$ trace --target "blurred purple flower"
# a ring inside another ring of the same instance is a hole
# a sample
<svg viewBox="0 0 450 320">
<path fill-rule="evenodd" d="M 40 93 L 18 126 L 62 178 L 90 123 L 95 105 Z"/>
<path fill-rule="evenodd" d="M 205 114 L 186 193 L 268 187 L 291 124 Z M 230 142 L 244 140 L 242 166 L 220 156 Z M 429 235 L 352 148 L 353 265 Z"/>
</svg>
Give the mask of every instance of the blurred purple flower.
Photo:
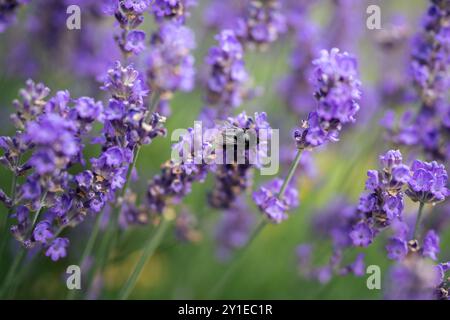
<svg viewBox="0 0 450 320">
<path fill-rule="evenodd" d="M 281 199 L 279 199 L 278 195 L 281 189 L 284 180 L 277 178 L 272 180 L 261 186 L 258 190 L 253 193 L 253 199 L 255 203 L 263 213 L 267 216 L 269 220 L 275 223 L 280 223 L 288 217 L 287 212 L 288 211 L 298 207 L 299 203 L 298 196 L 298 192 L 296 188 L 292 186 L 288 186 Z"/>
<path fill-rule="evenodd" d="M 217 249 L 217 254 L 220 260 L 228 260 L 234 251 L 245 246 L 248 242 L 251 230 L 255 223 L 255 217 L 251 214 L 243 199 L 238 199 L 231 208 L 223 212 L 221 217 L 216 227 L 215 234 Z"/>
<path fill-rule="evenodd" d="M 56 238 L 51 244 L 47 250 L 45 255 L 50 257 L 53 261 L 56 261 L 67 256 L 67 248 L 69 244 L 69 240 L 66 238 Z"/>
<path fill-rule="evenodd" d="M 448 176 L 445 167 L 441 164 L 439 164 L 435 161 L 428 163 L 416 159 L 411 167 L 412 176 L 408 184 L 409 188 L 405 193 L 414 201 L 418 201 L 424 203 L 435 203 L 444 201 L 447 196 L 450 195 L 449 189 L 447 188 L 448 180 Z"/>
<path fill-rule="evenodd" d="M 176 23 L 183 24 L 189 15 L 188 9 L 193 6 L 197 5 L 197 0 L 154 0 L 151 6 L 151 10 L 153 13 L 157 22 L 160 23 L 164 22 L 164 20 L 169 20 Z"/>
<path fill-rule="evenodd" d="M 339 133 L 343 124 L 355 121 L 355 116 L 359 109 L 358 102 L 361 96 L 360 88 L 361 84 L 358 76 L 356 59 L 347 53 L 340 53 L 338 49 L 334 48 L 329 52 L 323 49 L 319 58 L 312 62 L 315 66 L 314 73 L 314 78 L 315 96 L 318 102 L 318 106 L 316 111 L 309 114 L 308 120 L 303 122 L 301 127 L 295 131 L 294 136 L 298 148 L 302 149 L 316 147 L 321 145 L 328 141 L 337 141 Z"/>
<path fill-rule="evenodd" d="M 236 30 L 237 35 L 243 43 L 252 47 L 256 47 L 264 49 L 271 43 L 277 40 L 281 35 L 287 31 L 286 19 L 282 13 L 280 7 L 280 1 L 276 0 L 255 0 L 248 3 L 244 17 L 238 19 Z"/>
<path fill-rule="evenodd" d="M 128 52 L 132 52 L 137 55 L 138 54 L 144 50 L 145 50 L 145 46 L 144 41 L 145 43 L 146 36 L 145 32 L 138 30 L 133 30 L 127 34 L 126 43 L 125 41 L 124 49 Z"/>
</svg>

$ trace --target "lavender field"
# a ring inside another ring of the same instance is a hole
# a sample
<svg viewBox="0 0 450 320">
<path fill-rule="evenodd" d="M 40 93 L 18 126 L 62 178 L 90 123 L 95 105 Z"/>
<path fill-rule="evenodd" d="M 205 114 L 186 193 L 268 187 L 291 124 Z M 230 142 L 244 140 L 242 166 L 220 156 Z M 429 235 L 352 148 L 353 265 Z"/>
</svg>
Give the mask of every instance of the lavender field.
<svg viewBox="0 0 450 320">
<path fill-rule="evenodd" d="M 450 0 L 0 0 L 0 299 L 349 299 L 448 300 L 450 281 L 450 195 L 448 177 L 450 149 Z"/>
</svg>

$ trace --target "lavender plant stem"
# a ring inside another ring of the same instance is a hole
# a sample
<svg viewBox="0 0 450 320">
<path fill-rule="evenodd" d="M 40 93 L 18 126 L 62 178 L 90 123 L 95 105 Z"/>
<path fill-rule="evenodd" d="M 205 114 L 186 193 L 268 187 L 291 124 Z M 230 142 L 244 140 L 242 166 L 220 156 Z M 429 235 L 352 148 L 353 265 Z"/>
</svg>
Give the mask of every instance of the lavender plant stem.
<svg viewBox="0 0 450 320">
<path fill-rule="evenodd" d="M 115 247 L 119 233 L 118 227 L 119 223 L 119 217 L 121 209 L 121 204 L 125 196 L 129 186 L 131 179 L 132 171 L 134 170 L 140 151 L 140 146 L 137 146 L 134 154 L 132 164 L 129 166 L 127 174 L 125 183 L 118 200 L 119 202 L 115 209 L 113 217 L 113 222 L 114 224 L 111 230 L 112 235 L 111 236 L 111 240 L 110 245 L 108 249 L 105 262 L 106 262 L 109 256 L 110 250 Z"/>
<path fill-rule="evenodd" d="M 158 247 L 164 236 L 168 228 L 169 224 L 169 220 L 163 216 L 162 220 L 156 231 L 152 236 L 148 238 L 146 242 L 141 256 L 134 268 L 128 279 L 121 290 L 119 294 L 119 299 L 123 300 L 127 299 L 133 290 L 140 275 L 144 267 L 152 256 L 155 251 Z"/>
<path fill-rule="evenodd" d="M 22 264 L 22 261 L 25 256 L 26 250 L 25 248 L 20 247 L 18 252 L 10 268 L 6 277 L 5 278 L 4 283 L 1 290 L 0 296 L 4 296 L 3 295 L 9 288 L 13 279 L 14 279 L 17 268 Z M 31 225 L 30 232 L 32 233 L 35 225 L 42 210 L 44 201 L 45 201 L 47 195 L 46 191 L 42 196 L 40 200 L 39 207 L 34 216 L 33 221 Z"/>
<path fill-rule="evenodd" d="M 91 275 L 88 281 L 87 287 L 90 288 L 96 272 L 97 268 L 103 269 L 109 256 L 109 252 L 114 246 L 118 236 L 118 232 L 115 232 L 115 230 L 118 225 L 118 221 L 120 213 L 120 203 L 114 211 L 114 213 L 108 224 L 108 227 L 106 233 L 100 246 L 100 255 L 96 264 L 92 268 Z M 130 183 L 132 172 L 136 165 L 140 151 L 140 145 L 137 145 L 134 153 L 133 160 L 127 171 L 126 180 L 124 185 L 121 191 L 119 201 L 123 199 Z M 151 102 L 148 113 L 149 117 L 153 113 L 156 107 L 157 103 L 159 99 L 159 94 L 155 93 L 154 98 Z M 93 234 L 90 235 L 93 237 Z"/>
<path fill-rule="evenodd" d="M 302 152 L 302 149 L 299 149 L 297 152 L 296 156 L 290 168 L 287 176 L 283 183 L 283 184 L 278 195 L 278 197 L 280 200 L 283 196 L 289 184 L 292 179 L 299 164 Z"/>
<path fill-rule="evenodd" d="M 33 218 L 33 220 L 31 226 L 30 232 L 33 232 L 34 226 L 35 226 L 43 207 L 44 207 L 43 204 L 47 196 L 47 191 L 46 193 L 45 191 L 40 200 L 39 207 Z"/>
</svg>

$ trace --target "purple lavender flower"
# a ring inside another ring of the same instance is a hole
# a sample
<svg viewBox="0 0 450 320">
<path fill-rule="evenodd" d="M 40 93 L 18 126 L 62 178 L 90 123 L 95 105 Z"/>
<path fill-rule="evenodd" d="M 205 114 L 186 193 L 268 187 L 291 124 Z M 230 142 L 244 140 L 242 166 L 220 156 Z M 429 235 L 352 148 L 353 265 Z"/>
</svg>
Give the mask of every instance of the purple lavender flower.
<svg viewBox="0 0 450 320">
<path fill-rule="evenodd" d="M 367 223 L 363 222 L 359 222 L 359 223 L 355 225 L 349 235 L 354 245 L 357 246 L 367 247 L 368 245 L 372 243 L 373 239 L 374 233 L 372 229 Z"/>
<path fill-rule="evenodd" d="M 383 168 L 381 171 L 369 170 L 367 174 L 366 187 L 367 192 L 361 195 L 359 202 L 358 209 L 363 220 L 355 226 L 354 232 L 352 237 L 354 245 L 360 245 L 367 246 L 372 241 L 372 237 L 377 234 L 379 230 L 385 228 L 401 218 L 404 206 L 404 195 L 402 189 L 409 180 L 411 175 L 408 167 L 402 163 L 402 154 L 397 150 L 391 150 L 380 156 L 380 162 Z M 367 229 L 370 229 L 371 236 L 369 240 L 359 240 L 358 236 L 362 234 L 367 236 L 368 232 Z"/>
<path fill-rule="evenodd" d="M 103 88 L 111 93 L 112 98 L 107 108 L 103 108 L 102 104 L 88 97 L 72 100 L 68 91 L 57 92 L 55 96 L 46 101 L 49 90 L 41 84 L 36 85 L 31 81 L 27 82 L 27 89 L 21 92 L 22 102 L 14 102 L 18 112 L 12 117 L 19 131 L 15 137 L 1 137 L 0 146 L 5 151 L 1 159 L 14 173 L 23 175 L 31 170 L 24 182 L 20 184 L 14 204 L 22 208 L 28 207 L 26 216 L 20 209 L 15 216 L 19 223 L 11 228 L 14 237 L 29 248 L 39 245 L 47 247 L 46 255 L 55 261 L 66 255 L 67 240 L 63 238 L 54 239 L 55 231 L 79 224 L 88 213 L 96 213 L 103 209 L 106 203 L 114 199 L 116 190 L 124 186 L 128 166 L 132 161 L 135 146 L 148 143 L 154 138 L 165 133 L 162 123 L 164 119 L 157 114 L 148 114 L 144 105 L 144 98 L 147 92 L 142 88 L 138 73 L 132 67 L 124 68 L 118 63 L 115 68 L 110 70 Z M 102 152 L 99 157 L 91 160 L 92 166 L 91 170 L 86 170 L 82 152 L 84 146 L 81 141 L 92 128 L 96 121 L 104 124 L 101 137 L 94 140 L 102 144 Z M 82 165 L 82 170 L 73 176 L 69 171 L 76 164 Z M 25 163 L 19 163 L 19 156 L 29 151 L 31 155 Z M 29 211 L 34 211 L 36 226 L 29 220 Z M 4 201 L 13 202 L 12 198 Z M 43 217 L 38 217 L 42 210 Z"/>
<path fill-rule="evenodd" d="M 243 43 L 252 47 L 256 47 L 264 49 L 269 44 L 277 40 L 279 36 L 287 31 L 286 19 L 281 12 L 280 8 L 280 4 L 278 0 L 253 0 L 248 5 L 245 16 L 238 20 L 238 25 L 236 29 L 236 33 Z"/>
<path fill-rule="evenodd" d="M 105 116 L 103 133 L 106 141 L 104 142 L 105 146 L 116 145 L 117 141 L 116 136 L 121 135 L 124 139 L 120 146 L 125 147 L 131 150 L 137 145 L 142 145 L 151 143 L 153 139 L 166 134 L 163 125 L 166 119 L 157 113 L 149 114 L 144 104 L 144 97 L 146 97 L 148 91 L 144 88 L 138 72 L 131 66 L 123 67 L 117 62 L 114 68 L 108 71 L 108 76 L 102 89 L 109 91 L 113 96 L 105 110 Z"/>
<path fill-rule="evenodd" d="M 151 0 L 122 0 L 120 1 L 119 1 L 121 5 L 124 9 L 129 11 L 135 14 L 141 14 L 148 10 L 150 8 L 151 4 Z"/>
<path fill-rule="evenodd" d="M 364 260 L 365 256 L 363 253 L 359 253 L 353 262 L 347 266 L 343 267 L 340 271 L 341 276 L 342 275 L 346 275 L 350 273 L 353 274 L 358 277 L 362 277 L 362 276 L 366 275 L 366 269 Z"/>
<path fill-rule="evenodd" d="M 440 239 L 439 237 L 434 230 L 429 230 L 425 236 L 423 240 L 422 251 L 421 253 L 423 256 L 431 258 L 433 260 L 437 260 L 437 254 L 439 253 L 440 249 Z"/>
<path fill-rule="evenodd" d="M 450 53 L 450 43 L 448 40 L 449 35 L 448 16 L 448 12 L 450 9 L 450 4 L 445 0 L 432 1 L 423 19 L 423 30 L 415 36 L 412 55 L 413 60 L 411 68 L 414 81 L 418 89 L 425 106 L 433 107 L 440 103 L 445 96 L 446 92 L 445 89 L 448 85 L 449 77 L 449 72 L 448 61 Z"/>
<path fill-rule="evenodd" d="M 411 30 L 404 16 L 394 16 L 389 23 L 384 24 L 383 29 L 378 31 L 376 35 L 376 42 L 379 47 L 381 64 L 380 67 L 380 78 L 376 89 L 380 92 L 380 100 L 390 106 L 395 107 L 403 104 L 407 102 L 411 99 L 412 93 L 408 82 L 405 62 L 409 56 L 408 44 Z"/>
<path fill-rule="evenodd" d="M 123 202 L 120 209 L 119 222 L 120 227 L 124 229 L 128 228 L 129 226 L 142 225 L 146 225 L 149 221 L 149 214 L 144 205 L 137 205 L 137 195 L 128 189 L 124 197 Z"/>
<path fill-rule="evenodd" d="M 41 85 L 36 85 L 29 80 L 27 89 L 21 92 L 23 103 L 15 102 L 17 112 L 14 117 L 16 125 L 24 130 L 21 134 L 12 139 L 3 138 L 5 150 L 15 148 L 19 151 L 16 157 L 27 151 L 31 151 L 31 155 L 25 164 L 19 164 L 18 158 L 8 157 L 9 151 L 5 153 L 5 160 L 13 161 L 16 168 L 10 165 L 16 174 L 23 174 L 29 170 L 33 170 L 18 188 L 18 193 L 15 200 L 19 206 L 15 215 L 18 224 L 13 226 L 11 230 L 15 238 L 21 242 L 27 247 L 31 248 L 38 244 L 46 245 L 53 240 L 54 228 L 65 226 L 69 223 L 70 219 L 67 214 L 73 208 L 70 193 L 73 178 L 68 170 L 75 164 L 83 165 L 81 137 L 90 130 L 92 123 L 101 117 L 102 105 L 90 98 L 85 97 L 72 101 L 67 91 L 61 91 L 47 101 L 44 100 L 48 94 L 48 89 Z M 37 224 L 33 225 L 28 219 L 30 209 L 35 212 Z M 39 222 L 39 213 L 44 206 L 48 208 L 44 218 Z M 79 218 L 80 211 L 72 216 L 74 222 Z M 29 208 L 24 211 L 25 205 Z"/>
<path fill-rule="evenodd" d="M 326 208 L 322 209 L 314 214 L 313 223 L 312 225 L 315 233 L 320 234 L 320 236 L 332 240 L 333 246 L 335 250 L 340 250 L 352 246 L 352 240 L 349 235 L 353 227 L 359 219 L 358 211 L 355 205 L 351 205 L 348 201 L 340 197 L 339 197 L 329 202 Z"/>
<path fill-rule="evenodd" d="M 420 161 L 416 159 L 411 167 L 412 176 L 408 183 L 409 189 L 405 192 L 412 200 L 416 202 L 418 201 L 424 203 L 435 203 L 444 201 L 445 199 L 450 193 L 447 187 L 448 181 L 448 176 L 444 166 L 434 161 L 430 163 Z"/>
<path fill-rule="evenodd" d="M 16 13 L 21 6 L 28 3 L 31 0 L 3 0 L 1 1 L 0 2 L 0 33 L 4 32 L 9 26 L 15 22 L 16 17 Z"/>
<path fill-rule="evenodd" d="M 46 244 L 48 240 L 52 239 L 54 235 L 52 231 L 51 230 L 51 225 L 49 221 L 43 221 L 39 222 L 34 229 L 33 234 L 35 241 L 42 242 L 40 243 Z"/>
<path fill-rule="evenodd" d="M 386 247 L 386 249 L 388 253 L 388 258 L 394 260 L 403 260 L 406 256 L 408 253 L 408 245 L 406 241 L 400 238 L 394 237 L 395 238 L 390 238 Z"/>
<path fill-rule="evenodd" d="M 312 259 L 313 247 L 307 244 L 301 244 L 296 249 L 297 263 L 300 274 L 305 277 L 315 280 L 322 284 L 328 283 L 332 278 L 334 274 L 345 275 L 352 274 L 358 277 L 365 275 L 365 269 L 364 254 L 358 254 L 353 262 L 342 267 L 340 266 L 342 262 L 342 249 L 334 249 L 332 254 L 327 264 L 319 266 L 314 266 Z"/>
<path fill-rule="evenodd" d="M 320 117 L 329 121 L 335 119 L 339 120 L 342 124 L 355 121 L 354 117 L 359 109 L 357 101 L 361 98 L 360 85 L 360 81 L 358 80 L 357 63 L 355 58 L 347 53 L 340 53 L 338 49 L 332 49 L 330 52 L 323 50 L 320 57 L 312 62 L 315 65 L 314 76 L 315 95 L 319 103 L 317 112 Z"/>
<path fill-rule="evenodd" d="M 160 214 L 163 213 L 167 205 L 180 202 L 182 198 L 191 192 L 191 187 L 194 182 L 203 182 L 206 177 L 208 170 L 208 166 L 206 159 L 196 160 L 198 155 L 193 154 L 195 141 L 196 138 L 194 129 L 190 129 L 184 136 L 180 137 L 180 143 L 175 144 L 173 148 L 179 151 L 183 161 L 176 161 L 173 159 L 166 162 L 162 165 L 160 174 L 153 177 L 148 186 L 147 193 L 147 204 L 150 210 Z M 200 145 L 200 153 L 203 157 L 211 142 L 202 138 Z M 187 150 L 189 154 L 182 154 L 180 150 Z"/>
<path fill-rule="evenodd" d="M 127 34 L 125 43 L 124 48 L 127 52 L 132 52 L 137 55 L 145 49 L 145 45 L 144 44 L 146 36 L 145 32 L 137 30 L 133 30 Z"/>
<path fill-rule="evenodd" d="M 450 268 L 450 262 L 445 262 L 447 263 L 442 263 L 440 264 L 436 267 L 439 277 L 441 283 L 440 284 L 436 289 L 435 294 L 436 298 L 440 300 L 448 300 L 450 296 L 449 293 L 450 289 L 450 285 L 448 277 L 446 279 L 446 273 Z"/>
<path fill-rule="evenodd" d="M 209 0 L 207 6 L 204 11 L 203 19 L 206 27 L 210 29 L 219 30 L 231 29 L 235 27 L 237 22 L 238 17 L 244 16 L 243 15 L 245 3 L 240 0 L 229 0 L 225 2 L 222 0 Z"/>
<path fill-rule="evenodd" d="M 76 132 L 74 123 L 57 115 L 49 114 L 45 114 L 36 121 L 28 123 L 24 137 L 25 142 L 35 146 L 36 150 L 28 162 L 35 168 L 37 173 L 42 174 L 58 174 L 60 170 L 64 170 L 73 159 L 79 154 L 78 140 L 75 135 Z"/>
<path fill-rule="evenodd" d="M 15 28 L 16 37 L 26 37 L 31 41 L 14 42 L 12 37 L 7 42 L 9 50 L 3 62 L 6 67 L 5 71 L 12 75 L 21 75 L 25 77 L 36 76 L 47 69 L 47 61 L 52 61 L 53 65 L 58 65 L 59 70 L 67 72 L 81 78 L 85 81 L 87 77 L 90 82 L 83 85 L 88 94 L 93 92 L 96 87 L 95 81 L 99 75 L 103 73 L 105 69 L 119 57 L 120 53 L 113 36 L 113 29 L 105 22 L 106 18 L 101 9 L 104 1 L 90 0 L 32 0 L 29 5 L 29 12 L 39 12 L 39 14 L 26 15 L 26 22 Z M 66 10 L 70 5 L 78 5 L 82 12 L 82 24 L 83 32 L 73 32 L 59 26 L 65 25 L 67 17 Z M 39 54 L 43 49 L 46 53 L 45 58 Z M 119 1 L 115 1 L 116 7 Z M 98 41 L 99 37 L 103 41 Z"/>
<path fill-rule="evenodd" d="M 56 231 L 79 224 L 88 213 L 97 213 L 110 201 L 115 198 L 115 191 L 124 186 L 128 166 L 132 162 L 134 146 L 149 143 L 154 138 L 165 133 L 162 123 L 163 119 L 157 114 L 147 114 L 143 99 L 147 91 L 142 88 L 138 73 L 132 68 L 122 68 L 120 64 L 110 70 L 104 86 L 111 94 L 110 106 L 104 109 L 102 104 L 88 97 L 72 100 L 68 91 L 60 91 L 47 101 L 48 87 L 28 81 L 26 89 L 21 91 L 22 102 L 15 102 L 17 111 L 12 117 L 19 131 L 15 137 L 1 137 L 0 146 L 4 151 L 4 155 L 0 158 L 16 175 L 24 175 L 30 172 L 23 183 L 18 185 L 17 195 L 14 200 L 5 197 L 4 201 L 19 206 L 14 216 L 18 223 L 11 228 L 14 237 L 30 249 L 38 245 L 47 247 L 46 255 L 55 261 L 66 255 L 67 239 L 55 237 Z M 102 152 L 100 156 L 91 160 L 92 166 L 91 170 L 86 170 L 83 154 L 83 140 L 96 122 L 104 123 L 102 136 L 94 141 L 102 143 Z M 81 165 L 82 170 L 73 176 L 70 172 L 75 164 Z M 20 163 L 20 158 L 27 152 L 31 152 L 25 163 Z M 30 210 L 34 215 L 34 222 L 30 222 Z"/>
<path fill-rule="evenodd" d="M 67 248 L 69 244 L 69 240 L 66 238 L 56 238 L 51 244 L 48 248 L 46 252 L 46 256 L 49 256 L 53 261 L 57 261 L 62 258 L 66 257 L 67 253 Z"/>
<path fill-rule="evenodd" d="M 25 123 L 31 120 L 33 120 L 38 116 L 43 113 L 46 102 L 45 100 L 48 96 L 51 90 L 42 83 L 36 83 L 31 80 L 27 80 L 25 88 L 20 90 L 21 101 L 17 100 L 14 100 L 13 104 L 17 112 L 11 115 L 11 119 L 18 130 L 23 130 L 25 127 Z"/>
<path fill-rule="evenodd" d="M 229 117 L 225 123 L 218 128 L 220 139 L 217 143 L 221 145 L 216 150 L 216 156 L 220 163 L 216 167 L 214 172 L 216 179 L 215 185 L 209 196 L 209 204 L 216 208 L 229 208 L 235 199 L 249 187 L 250 179 L 251 169 L 259 166 L 260 158 L 264 156 L 264 152 L 258 153 L 265 147 L 262 147 L 271 130 L 270 125 L 267 121 L 267 117 L 265 113 L 255 113 L 254 117 L 250 117 L 244 111 L 235 117 Z"/>
<path fill-rule="evenodd" d="M 433 264 L 427 259 L 428 255 L 419 255 L 420 251 L 412 251 L 406 258 L 392 267 L 389 276 L 387 283 L 387 289 L 385 293 L 386 298 L 391 299 L 429 300 L 433 299 L 448 300 L 449 284 L 444 274 L 449 270 L 450 263 L 441 263 L 437 265 Z M 438 242 L 433 244 L 433 251 L 438 250 Z M 430 235 L 433 239 L 436 235 Z M 435 242 L 436 239 L 430 241 Z"/>
<path fill-rule="evenodd" d="M 275 223 L 280 223 L 288 218 L 287 212 L 299 206 L 298 193 L 296 188 L 292 186 L 288 186 L 288 187 L 280 200 L 278 196 L 281 189 L 283 181 L 277 178 L 261 186 L 260 189 L 253 193 L 253 199 L 255 203 L 259 208 L 268 218 L 271 221 Z"/>
<path fill-rule="evenodd" d="M 360 1 L 356 0 L 336 0 L 332 2 L 332 15 L 329 24 L 324 28 L 326 31 L 324 35 L 327 47 L 338 47 L 344 50 L 354 52 L 358 49 L 356 45 L 362 34 L 361 30 L 364 30 L 364 20 L 361 15 L 353 14 L 355 12 L 360 12 L 365 9 Z"/>
<path fill-rule="evenodd" d="M 114 66 L 108 70 L 106 79 L 105 80 L 102 89 L 109 92 L 115 100 L 121 101 L 125 101 L 130 104 L 136 104 L 140 106 L 143 104 L 143 99 L 147 96 L 148 92 L 147 90 L 143 88 L 142 80 L 140 78 L 139 72 L 131 65 L 124 67 L 117 61 Z"/>
<path fill-rule="evenodd" d="M 449 40 L 448 12 L 450 8 L 448 1 L 443 0 L 432 1 L 423 19 L 422 30 L 415 36 L 412 51 L 411 76 L 422 105 L 419 110 L 408 109 L 402 117 L 397 127 L 391 124 L 388 129 L 390 138 L 395 142 L 418 148 L 424 151 L 429 159 L 441 160 L 445 161 L 450 156 L 450 144 L 448 140 L 449 135 L 445 116 L 448 112 L 448 88 L 450 81 L 449 74 L 450 44 Z"/>
<path fill-rule="evenodd" d="M 138 54 L 145 49 L 144 40 L 145 42 L 145 32 L 136 30 L 135 29 L 143 23 L 144 19 L 143 15 L 149 8 L 151 4 L 151 0 L 126 0 L 114 1 L 108 0 L 103 7 L 103 12 L 109 15 L 113 15 L 121 28 L 120 34 L 116 35 L 115 39 L 118 45 L 125 57 L 128 57 L 132 54 Z"/>
<path fill-rule="evenodd" d="M 434 267 L 430 264 L 420 259 L 415 259 L 409 264 L 401 264 L 395 265 L 390 269 L 388 280 L 386 281 L 385 298 L 390 299 L 401 299 L 414 300 L 433 299 L 437 274 Z"/>
<path fill-rule="evenodd" d="M 218 45 L 211 48 L 206 58 L 206 62 L 210 67 L 210 72 L 206 84 L 206 91 L 205 101 L 208 108 L 214 108 L 218 114 L 214 116 L 219 119 L 225 118 L 231 114 L 230 109 L 237 108 L 248 95 L 248 89 L 245 87 L 249 77 L 245 68 L 245 64 L 243 59 L 244 51 L 235 33 L 231 30 L 224 30 L 214 38 L 218 41 Z"/>
<path fill-rule="evenodd" d="M 316 147 L 321 145 L 328 141 L 337 141 L 339 133 L 343 124 L 349 123 L 355 121 L 355 116 L 359 109 L 358 102 L 361 96 L 360 87 L 361 85 L 358 79 L 356 59 L 347 53 L 340 53 L 338 49 L 334 48 L 330 52 L 323 50 L 320 57 L 312 62 L 315 66 L 314 75 L 315 96 L 318 102 L 318 106 L 316 111 L 309 114 L 308 120 L 303 122 L 301 128 L 295 131 L 294 136 L 298 148 L 302 149 Z"/>
</svg>

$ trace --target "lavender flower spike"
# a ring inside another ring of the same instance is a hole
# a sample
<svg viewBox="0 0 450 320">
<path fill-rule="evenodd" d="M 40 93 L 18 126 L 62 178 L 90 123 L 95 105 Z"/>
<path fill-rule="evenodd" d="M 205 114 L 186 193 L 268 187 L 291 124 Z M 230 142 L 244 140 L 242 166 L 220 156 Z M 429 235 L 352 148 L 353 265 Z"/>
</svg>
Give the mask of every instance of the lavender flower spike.
<svg viewBox="0 0 450 320">
<path fill-rule="evenodd" d="M 15 22 L 17 10 L 23 5 L 28 3 L 31 0 L 4 0 L 0 1 L 0 33 L 4 32 L 11 24 Z"/>
<path fill-rule="evenodd" d="M 251 169 L 258 166 L 258 161 L 251 161 L 261 159 L 255 159 L 255 155 L 259 156 L 258 151 L 264 142 L 261 133 L 263 131 L 269 135 L 271 129 L 265 113 L 255 113 L 254 117 L 250 117 L 244 112 L 235 117 L 229 117 L 223 126 L 219 128 L 219 133 L 222 137 L 220 142 L 223 148 L 218 150 L 216 156 L 221 158 L 223 164 L 218 165 L 215 171 L 216 181 L 215 185 L 209 196 L 209 204 L 216 208 L 229 208 L 239 195 L 245 191 L 250 185 L 250 181 Z M 226 152 L 231 149 L 234 152 Z M 261 154 L 265 153 L 262 150 Z M 237 144 L 243 144 L 244 146 Z"/>
<path fill-rule="evenodd" d="M 409 188 L 405 193 L 414 201 L 424 203 L 436 203 L 444 201 L 446 197 L 450 195 L 450 191 L 447 187 L 448 183 L 448 176 L 445 167 L 441 164 L 439 164 L 435 161 L 429 163 L 416 160 L 411 167 L 412 172 L 412 176 L 408 183 Z"/>
<path fill-rule="evenodd" d="M 152 49 L 149 53 L 148 62 L 147 81 L 150 88 L 154 93 L 159 95 L 160 101 L 157 110 L 166 115 L 170 112 L 168 104 L 176 91 L 190 92 L 194 86 L 195 75 L 194 58 L 191 52 L 196 47 L 194 33 L 187 27 L 170 22 L 166 22 L 160 26 L 159 30 L 152 35 L 151 40 Z"/>
<path fill-rule="evenodd" d="M 403 187 L 411 180 L 411 175 L 409 167 L 403 164 L 401 153 L 397 150 L 391 150 L 380 156 L 380 162 L 382 166 L 382 170 L 369 170 L 367 174 L 366 187 L 367 192 L 361 195 L 359 201 L 358 210 L 361 217 L 360 221 L 354 225 L 350 235 L 355 246 L 368 246 L 379 232 L 381 230 L 395 222 L 401 220 L 404 206 L 404 198 Z"/>
<path fill-rule="evenodd" d="M 281 12 L 280 5 L 280 1 L 276 0 L 252 0 L 248 5 L 246 12 L 245 17 L 238 20 L 237 34 L 242 43 L 246 44 L 252 47 L 257 47 L 263 49 L 267 48 L 267 46 L 277 40 L 279 36 L 287 31 L 287 24 L 286 19 Z"/>
<path fill-rule="evenodd" d="M 128 57 L 133 54 L 138 54 L 145 49 L 145 40 L 146 36 L 145 32 L 135 29 L 143 23 L 145 11 L 149 10 L 151 4 L 151 0 L 124 0 L 120 1 L 108 1 L 104 6 L 103 11 L 109 15 L 113 15 L 121 28 L 121 33 L 115 36 L 115 39 L 124 56 Z"/>
<path fill-rule="evenodd" d="M 361 84 L 358 75 L 356 58 L 345 52 L 340 54 L 339 49 L 335 48 L 329 52 L 323 49 L 319 58 L 313 61 L 315 67 L 313 72 L 314 76 L 315 97 L 318 103 L 316 111 L 310 113 L 308 120 L 303 122 L 301 128 L 295 131 L 294 136 L 299 149 L 311 148 L 319 146 L 328 141 L 337 141 L 339 137 L 339 133 L 343 125 L 355 121 L 355 117 L 360 107 L 358 103 L 361 98 Z"/>
</svg>

